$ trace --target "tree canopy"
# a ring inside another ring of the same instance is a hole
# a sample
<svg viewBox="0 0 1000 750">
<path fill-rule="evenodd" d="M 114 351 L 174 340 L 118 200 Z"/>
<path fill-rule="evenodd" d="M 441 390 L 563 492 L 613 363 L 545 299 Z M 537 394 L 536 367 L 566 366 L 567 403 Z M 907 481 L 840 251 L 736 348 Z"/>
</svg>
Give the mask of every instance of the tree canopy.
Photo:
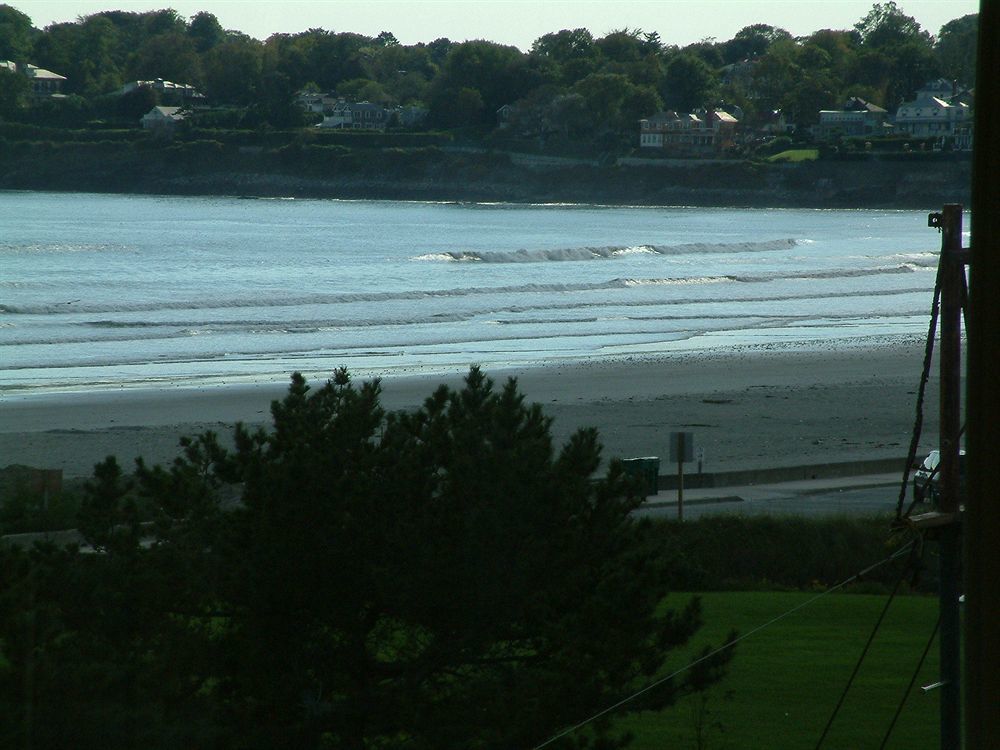
<svg viewBox="0 0 1000 750">
<path fill-rule="evenodd" d="M 445 38 L 405 46 L 387 29 L 374 36 L 319 28 L 257 40 L 223 27 L 212 13 L 198 12 L 188 20 L 169 9 L 147 12 L 107 11 L 34 30 L 29 17 L 8 5 L 0 5 L 0 58 L 32 62 L 68 77 L 63 92 L 86 96 L 104 116 L 120 111 L 105 100 L 129 80 L 162 78 L 198 87 L 214 105 L 251 108 L 243 125 L 286 127 L 298 120 L 290 113 L 291 100 L 276 101 L 314 84 L 323 93 L 355 99 L 361 97 L 388 106 L 419 106 L 429 110 L 429 127 L 466 128 L 480 134 L 514 123 L 519 137 L 571 139 L 592 145 L 635 139 L 637 110 L 663 106 L 686 112 L 738 104 L 750 124 L 767 118 L 778 108 L 802 127 L 815 121 L 819 107 L 835 107 L 856 95 L 891 111 L 928 81 L 944 74 L 964 86 L 974 86 L 974 61 L 978 16 L 970 15 L 945 23 L 936 39 L 892 0 L 877 3 L 849 29 L 822 29 L 798 39 L 782 28 L 763 23 L 746 26 L 728 40 L 706 39 L 682 48 L 666 43 L 656 31 L 620 27 L 597 37 L 586 28 L 569 28 L 543 34 L 526 51 L 485 40 L 454 42 Z M 599 82 L 618 80 L 623 87 L 617 102 L 600 93 Z M 498 110 L 518 116 L 497 118 Z M 639 119 L 655 113 L 641 110 Z"/>
<path fill-rule="evenodd" d="M 6 666 L 0 670 L 0 729 L 17 746 L 134 747 L 220 746 L 270 749 L 314 747 L 503 748 L 532 746 L 653 680 L 670 649 L 687 641 L 701 623 L 697 599 L 671 610 L 662 607 L 668 551 L 631 512 L 639 502 L 617 461 L 595 482 L 601 450 L 594 430 L 579 430 L 557 451 L 550 434 L 551 421 L 509 381 L 499 389 L 475 367 L 458 391 L 441 386 L 416 410 L 385 414 L 377 380 L 355 387 L 343 370 L 315 391 L 296 374 L 285 398 L 273 404 L 271 430 L 236 429 L 230 450 L 211 432 L 187 440 L 170 467 L 138 465 L 134 479 L 124 476 L 113 457 L 95 468 L 79 527 L 98 554 L 84 555 L 47 546 L 28 553 L 0 548 L 0 639 Z M 699 689 L 718 677 L 728 656 L 708 660 L 685 680 L 649 692 L 635 708 L 666 707 L 680 691 Z M 603 724 L 591 735 L 598 748 L 623 743 Z M 142 512 L 152 513 L 153 526 L 141 526 Z"/>
</svg>

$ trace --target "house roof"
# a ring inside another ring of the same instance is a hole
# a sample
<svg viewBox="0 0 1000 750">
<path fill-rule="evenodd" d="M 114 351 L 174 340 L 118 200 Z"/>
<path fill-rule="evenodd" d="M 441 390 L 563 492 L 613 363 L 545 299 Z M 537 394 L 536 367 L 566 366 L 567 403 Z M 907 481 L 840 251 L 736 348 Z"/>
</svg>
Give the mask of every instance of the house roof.
<svg viewBox="0 0 1000 750">
<path fill-rule="evenodd" d="M 29 64 L 24 66 L 24 73 L 30 78 L 49 80 L 59 80 L 64 81 L 68 79 L 66 77 L 48 70 Z"/>
<path fill-rule="evenodd" d="M 888 111 L 878 106 L 866 101 L 858 97 L 852 97 L 848 99 L 843 108 L 846 111 L 866 111 L 875 114 L 885 113 Z"/>
<path fill-rule="evenodd" d="M 679 119 L 677 115 L 674 111 L 660 111 L 644 119 L 651 123 L 664 123 L 678 120 Z"/>
<path fill-rule="evenodd" d="M 923 95 L 912 101 L 904 102 L 900 108 L 931 108 L 944 109 L 955 106 L 967 106 L 962 104 L 954 105 L 950 104 L 946 101 L 938 97 L 926 95 Z"/>
<path fill-rule="evenodd" d="M 171 106 L 156 106 L 143 116 L 142 120 L 151 119 L 168 120 L 179 121 L 184 119 L 186 114 L 181 107 Z"/>
<path fill-rule="evenodd" d="M 162 91 L 179 91 L 183 93 L 192 93 L 198 95 L 195 88 L 192 84 L 177 83 L 162 79 L 155 79 L 153 80 L 138 80 L 125 83 L 121 88 L 120 93 L 125 94 L 140 88 L 150 88 Z"/>
<path fill-rule="evenodd" d="M 0 63 L 0 68 L 6 69 L 12 72 L 19 72 L 30 78 L 45 80 L 66 80 L 68 79 L 64 76 L 31 64 L 18 65 L 17 63 L 7 60 L 2 60 Z"/>
<path fill-rule="evenodd" d="M 921 87 L 920 91 L 929 92 L 943 92 L 950 93 L 955 87 L 955 82 L 944 78 L 940 78 L 926 83 Z"/>
</svg>

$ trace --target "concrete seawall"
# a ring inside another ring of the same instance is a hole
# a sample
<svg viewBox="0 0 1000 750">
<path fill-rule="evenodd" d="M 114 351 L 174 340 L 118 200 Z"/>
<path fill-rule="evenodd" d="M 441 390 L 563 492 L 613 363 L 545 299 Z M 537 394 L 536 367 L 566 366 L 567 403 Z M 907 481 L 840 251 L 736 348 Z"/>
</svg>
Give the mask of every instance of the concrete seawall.
<svg viewBox="0 0 1000 750">
<path fill-rule="evenodd" d="M 685 488 L 695 489 L 749 485 L 876 474 L 898 471 L 901 477 L 906 461 L 905 457 L 770 468 L 750 469 L 712 473 L 688 473 L 691 467 L 690 463 L 685 466 L 684 483 Z M 678 485 L 678 477 L 676 473 L 670 474 L 661 473 L 658 478 L 658 489 L 663 490 L 677 489 Z M 661 471 L 671 468 L 670 464 L 661 463 Z"/>
</svg>

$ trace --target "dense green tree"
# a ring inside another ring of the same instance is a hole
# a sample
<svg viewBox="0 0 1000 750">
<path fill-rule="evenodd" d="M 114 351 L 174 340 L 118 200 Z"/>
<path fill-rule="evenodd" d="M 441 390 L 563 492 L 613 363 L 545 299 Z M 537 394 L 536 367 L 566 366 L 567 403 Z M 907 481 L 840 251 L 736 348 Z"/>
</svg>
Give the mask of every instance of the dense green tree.
<svg viewBox="0 0 1000 750">
<path fill-rule="evenodd" d="M 83 503 L 81 530 L 101 554 L 83 555 L 45 545 L 29 553 L 0 546 L 0 733 L 11 746 L 102 748 L 240 747 L 249 749 L 394 747 L 423 749 L 529 747 L 613 702 L 658 674 L 670 649 L 687 641 L 701 623 L 697 601 L 664 610 L 666 555 L 651 527 L 630 515 L 639 502 L 616 462 L 595 482 L 601 451 L 594 430 L 579 431 L 557 452 L 550 435 L 551 421 L 537 405 L 527 405 L 513 380 L 498 389 L 476 368 L 460 389 L 439 388 L 418 410 L 385 414 L 377 381 L 354 388 L 344 372 L 314 391 L 297 375 L 284 399 L 272 405 L 273 428 L 254 432 L 237 427 L 233 450 L 224 450 L 212 432 L 183 442 L 181 455 L 168 467 L 138 466 L 134 488 L 111 459 L 98 466 Z M 664 684 L 633 707 L 653 710 L 718 678 L 726 658 L 716 658 L 682 682 Z M 622 741 L 600 723 L 574 746 L 616 748 Z M 138 499 L 152 507 L 156 522 L 145 531 L 135 523 Z M 140 533 L 152 534 L 154 544 L 140 544 Z"/>
<path fill-rule="evenodd" d="M 367 77 L 359 53 L 362 49 L 374 46 L 371 37 L 353 33 L 334 33 L 319 29 L 311 29 L 296 35 L 280 34 L 272 35 L 265 43 L 265 71 L 276 71 L 288 77 L 293 88 L 297 90 L 309 81 L 315 81 L 323 90 L 334 91 L 342 81 Z"/>
<path fill-rule="evenodd" d="M 596 46 L 605 61 L 618 64 L 622 66 L 639 61 L 646 55 L 648 49 L 640 29 L 624 29 L 612 31 L 596 41 Z"/>
<path fill-rule="evenodd" d="M 74 56 L 79 60 L 78 65 L 73 76 L 81 93 L 92 95 L 108 94 L 119 88 L 123 83 L 123 72 L 120 64 L 122 43 L 119 30 L 109 19 L 101 16 L 92 16 L 87 18 L 80 24 Z"/>
<path fill-rule="evenodd" d="M 777 41 L 791 38 L 791 34 L 784 29 L 761 23 L 745 27 L 736 33 L 732 39 L 722 45 L 722 55 L 724 63 L 733 63 L 748 59 L 755 59 L 766 53 L 771 44 Z"/>
<path fill-rule="evenodd" d="M 97 103 L 99 98 L 88 98 L 75 94 L 71 94 L 61 98 L 44 98 L 40 100 L 33 100 L 30 107 L 24 114 L 23 120 L 47 127 L 78 129 L 86 127 L 87 123 L 93 120 L 98 108 Z"/>
<path fill-rule="evenodd" d="M 67 80 L 63 87 L 64 92 L 93 96 L 108 94 L 121 86 L 123 82 L 122 64 L 126 54 L 123 50 L 124 42 L 119 28 L 109 19 L 102 15 L 94 15 L 75 23 L 60 23 L 49 26 L 39 38 L 34 48 L 34 63 L 65 76 Z"/>
<path fill-rule="evenodd" d="M 167 34 L 185 34 L 187 30 L 187 24 L 177 11 L 171 8 L 168 8 L 139 14 L 144 32 L 147 37 L 152 37 Z"/>
<path fill-rule="evenodd" d="M 976 54 L 978 39 L 978 14 L 970 14 L 948 22 L 941 28 L 935 44 L 935 52 L 940 63 L 942 75 L 970 87 L 975 85 Z"/>
<path fill-rule="evenodd" d="M 452 100 L 449 115 L 446 124 L 452 127 L 466 127 L 480 124 L 483 120 L 483 116 L 486 108 L 483 103 L 483 96 L 478 90 L 464 86 L 456 92 Z"/>
<path fill-rule="evenodd" d="M 445 37 L 440 37 L 425 45 L 431 60 L 435 65 L 439 66 L 443 64 L 448 54 L 457 43 Z M 424 45 L 416 45 L 419 47 Z"/>
<path fill-rule="evenodd" d="M 709 37 L 688 45 L 677 51 L 671 57 L 678 53 L 688 55 L 692 55 L 700 59 L 708 65 L 711 69 L 715 70 L 723 66 L 725 62 L 723 58 L 721 48 L 723 46 L 716 42 L 714 38 Z"/>
<path fill-rule="evenodd" d="M 0 118 L 19 119 L 22 109 L 28 104 L 30 96 L 30 84 L 27 78 L 16 72 L 0 67 Z"/>
<path fill-rule="evenodd" d="M 248 113 L 247 124 L 258 126 L 265 124 L 281 129 L 301 126 L 305 121 L 305 113 L 298 105 L 295 99 L 297 89 L 288 76 L 280 72 L 262 74 L 258 87 L 254 93 L 254 101 Z"/>
<path fill-rule="evenodd" d="M 377 46 L 384 47 L 397 47 L 401 45 L 394 34 L 388 31 L 382 31 L 375 37 L 374 42 Z"/>
<path fill-rule="evenodd" d="M 826 29 L 817 31 L 802 41 L 804 45 L 811 45 L 823 50 L 826 54 L 828 62 L 826 68 L 829 73 L 834 76 L 844 85 L 848 80 L 848 76 L 859 42 L 859 38 L 856 32 Z"/>
<path fill-rule="evenodd" d="M 531 55 L 543 63 L 543 70 L 547 70 L 547 76 L 551 82 L 566 86 L 571 85 L 597 70 L 600 63 L 599 50 L 590 32 L 585 27 L 572 30 L 565 30 L 540 36 L 532 45 Z"/>
<path fill-rule="evenodd" d="M 863 44 L 869 47 L 886 47 L 910 40 L 918 39 L 929 43 L 930 36 L 913 17 L 907 15 L 899 8 L 894 0 L 884 2 L 876 2 L 868 13 L 854 27 L 860 36 Z"/>
<path fill-rule="evenodd" d="M 528 66 L 526 57 L 515 47 L 479 40 L 453 45 L 443 64 L 439 76 L 435 79 L 430 96 L 430 115 L 434 122 L 443 124 L 453 119 L 448 109 L 463 89 L 478 92 L 483 104 L 480 116 L 480 124 L 494 124 L 496 111 L 505 104 L 512 104 L 524 96 L 540 82 Z"/>
<path fill-rule="evenodd" d="M 206 93 L 213 102 L 248 105 L 252 103 L 258 87 L 263 67 L 263 44 L 249 38 L 231 37 L 208 52 L 203 58 L 203 72 L 206 88 Z"/>
<path fill-rule="evenodd" d="M 910 97 L 919 86 L 939 73 L 938 62 L 933 53 L 931 37 L 914 18 L 905 15 L 893 0 L 881 3 L 875 3 L 871 11 L 854 26 L 861 41 L 850 82 L 868 86 L 880 92 L 883 106 L 892 111 L 904 100 Z"/>
<path fill-rule="evenodd" d="M 7 4 L 0 4 L 0 60 L 8 60 L 16 62 L 26 62 L 31 52 L 35 34 L 30 17 Z"/>
<path fill-rule="evenodd" d="M 165 33 L 149 37 L 142 43 L 130 60 L 127 71 L 129 80 L 153 80 L 159 78 L 185 84 L 201 85 L 202 81 L 201 59 L 197 51 L 194 41 L 188 36 L 176 33 Z"/>
<path fill-rule="evenodd" d="M 426 100 L 429 87 L 429 81 L 423 74 L 413 71 L 400 71 L 399 75 L 393 78 L 386 86 L 386 90 L 397 104 L 406 105 L 423 104 Z"/>
<path fill-rule="evenodd" d="M 408 736 L 413 747 L 523 747 L 602 704 L 634 680 L 654 674 L 668 646 L 685 640 L 697 625 L 697 609 L 658 616 L 662 574 L 643 526 L 628 519 L 634 506 L 616 466 L 602 483 L 590 482 L 600 454 L 594 431 L 579 432 L 556 454 L 541 408 L 525 404 L 513 381 L 499 391 L 476 369 L 459 392 L 441 388 L 418 411 L 385 415 L 380 408 L 378 384 L 353 388 L 344 373 L 314 393 L 297 377 L 284 401 L 273 407 L 273 432 L 237 432 L 235 456 L 203 455 L 149 477 L 162 485 L 158 497 L 190 499 L 172 515 L 183 519 L 205 503 L 201 468 L 220 464 L 222 477 L 243 484 L 242 506 L 227 517 L 220 572 L 226 601 L 237 603 L 222 645 L 243 655 L 221 684 L 251 745 L 274 747 L 311 745 L 323 733 L 338 747 L 363 747 Z M 671 699 L 668 691 L 653 702 Z"/>
<path fill-rule="evenodd" d="M 683 53 L 674 57 L 666 66 L 662 94 L 663 100 L 666 106 L 677 111 L 689 111 L 708 104 L 714 97 L 717 90 L 718 83 L 715 71 L 699 57 L 688 53 Z"/>
<path fill-rule="evenodd" d="M 656 91 L 648 86 L 637 86 L 631 83 L 625 75 L 610 73 L 594 73 L 579 82 L 572 88 L 573 92 L 582 96 L 585 104 L 584 117 L 579 125 L 593 135 L 600 135 L 604 133 L 614 133 L 620 136 L 629 136 L 635 131 L 639 119 L 660 110 L 663 103 Z"/>
<path fill-rule="evenodd" d="M 140 119 L 154 107 L 162 103 L 159 95 L 153 88 L 146 86 L 141 86 L 114 98 L 114 113 L 121 123 L 133 127 L 139 123 Z"/>
<path fill-rule="evenodd" d="M 373 80 L 362 78 L 342 82 L 337 89 L 337 94 L 351 101 L 365 101 L 383 104 L 388 103 L 391 98 L 380 84 Z"/>
<path fill-rule="evenodd" d="M 588 115 L 588 106 L 585 97 L 577 92 L 553 96 L 546 109 L 545 117 L 550 126 L 565 139 L 572 140 L 584 137 L 592 128 Z"/>
<path fill-rule="evenodd" d="M 931 48 L 919 40 L 912 40 L 895 45 L 890 49 L 872 49 L 864 46 L 858 51 L 849 80 L 854 84 L 867 87 L 877 92 L 876 98 L 881 105 L 893 112 L 905 100 L 911 97 L 919 87 L 939 74 L 940 68 Z"/>
<path fill-rule="evenodd" d="M 200 12 L 191 18 L 188 28 L 188 34 L 194 41 L 196 50 L 200 53 L 205 53 L 224 41 L 227 34 L 214 14 L 207 12 Z"/>
</svg>

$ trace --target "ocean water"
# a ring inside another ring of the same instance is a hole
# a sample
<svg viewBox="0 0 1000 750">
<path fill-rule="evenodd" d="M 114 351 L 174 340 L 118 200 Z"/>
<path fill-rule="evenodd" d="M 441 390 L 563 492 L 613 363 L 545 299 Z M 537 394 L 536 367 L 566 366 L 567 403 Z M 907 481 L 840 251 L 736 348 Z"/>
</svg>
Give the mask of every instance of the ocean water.
<svg viewBox="0 0 1000 750">
<path fill-rule="evenodd" d="M 0 393 L 145 385 L 283 381 L 294 370 L 324 376 L 343 365 L 356 375 L 461 370 L 475 362 L 490 367 L 535 365 L 732 347 L 795 344 L 847 345 L 866 338 L 925 334 L 940 242 L 923 212 L 666 208 L 174 197 L 0 192 Z"/>
</svg>

